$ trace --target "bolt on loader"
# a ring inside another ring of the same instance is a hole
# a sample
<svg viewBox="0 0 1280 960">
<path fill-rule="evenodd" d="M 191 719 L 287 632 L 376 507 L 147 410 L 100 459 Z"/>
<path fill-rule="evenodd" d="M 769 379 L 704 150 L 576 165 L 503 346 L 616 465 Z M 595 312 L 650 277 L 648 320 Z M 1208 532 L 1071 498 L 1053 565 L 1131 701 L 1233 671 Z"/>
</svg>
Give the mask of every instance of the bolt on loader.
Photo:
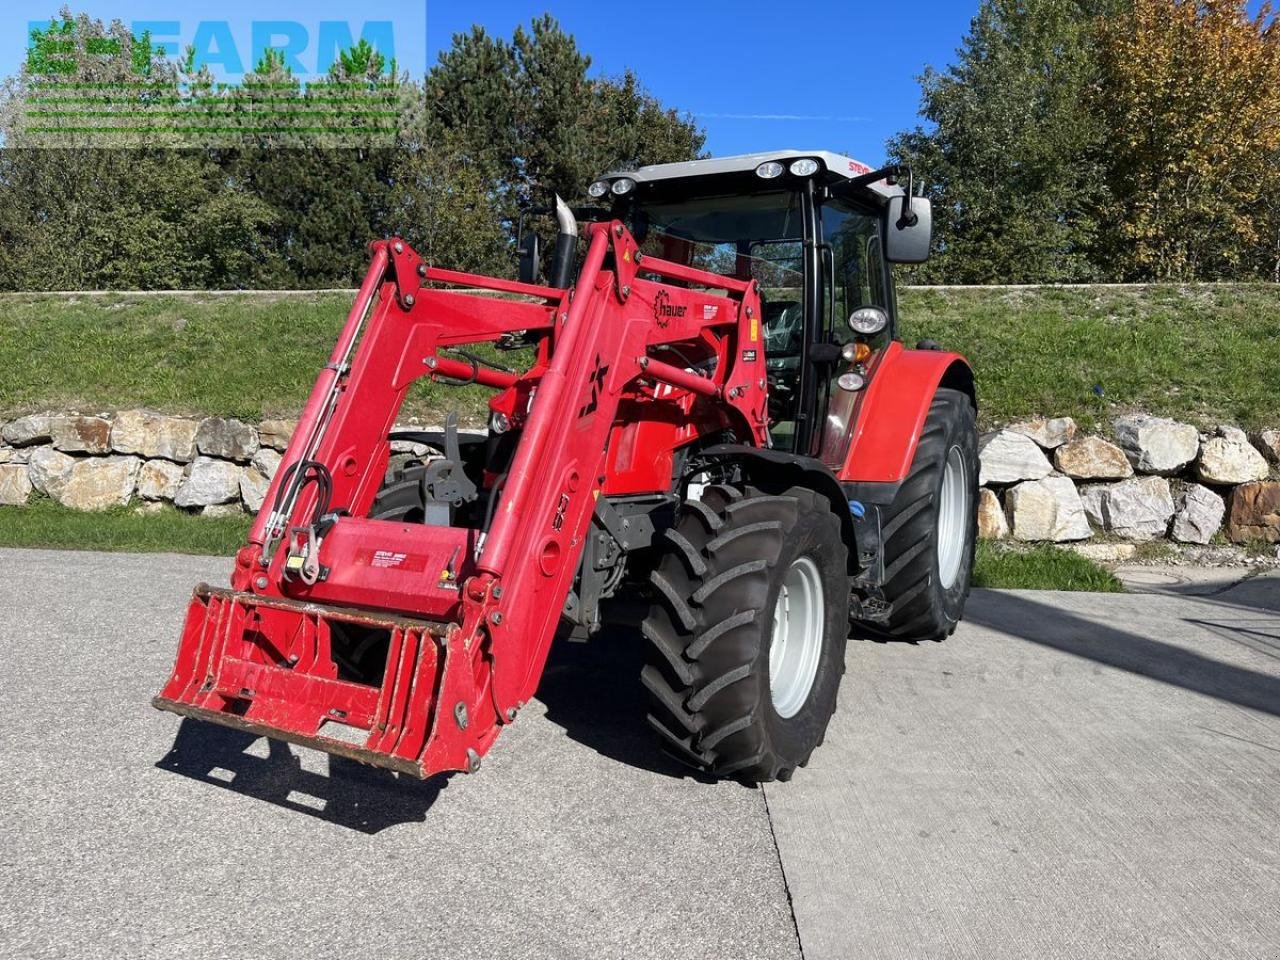
<svg viewBox="0 0 1280 960">
<path fill-rule="evenodd" d="M 666 750 L 705 773 L 751 781 L 787 780 L 821 742 L 836 705 L 849 634 L 915 641 L 943 639 L 956 629 L 969 592 L 976 531 L 977 467 L 974 376 L 966 360 L 929 342 L 907 350 L 899 340 L 891 264 L 923 262 L 930 247 L 931 212 L 903 167 L 876 169 L 831 152 L 783 151 L 617 170 L 589 185 L 592 207 L 574 211 L 556 197 L 558 235 L 546 282 L 539 282 L 536 233 L 522 239 L 518 282 L 430 266 L 398 237 L 372 244 L 372 262 L 328 363 L 323 367 L 226 588 L 199 585 L 190 601 L 172 674 L 153 704 L 163 710 L 298 744 L 418 777 L 476 769 L 500 732 L 533 696 L 554 638 L 590 638 L 612 624 L 638 624 L 652 729 Z M 407 392 L 421 380 L 489 388 L 487 432 L 464 435 L 451 414 L 440 431 L 400 435 L 393 429 Z"/>
</svg>

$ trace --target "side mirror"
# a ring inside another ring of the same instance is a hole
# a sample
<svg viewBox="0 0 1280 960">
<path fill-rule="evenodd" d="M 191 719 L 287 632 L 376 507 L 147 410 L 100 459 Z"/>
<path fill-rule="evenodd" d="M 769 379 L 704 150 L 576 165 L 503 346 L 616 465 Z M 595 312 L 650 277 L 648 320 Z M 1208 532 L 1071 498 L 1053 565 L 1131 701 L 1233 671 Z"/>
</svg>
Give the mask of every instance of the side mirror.
<svg viewBox="0 0 1280 960">
<path fill-rule="evenodd" d="M 518 245 L 519 254 L 518 277 L 521 282 L 533 284 L 538 282 L 540 267 L 540 240 L 536 231 L 531 230 L 520 238 Z"/>
<path fill-rule="evenodd" d="M 891 263 L 916 264 L 925 262 L 929 257 L 932 230 L 931 219 L 931 203 L 927 198 L 909 196 L 891 196 L 885 211 L 885 259 Z"/>
</svg>

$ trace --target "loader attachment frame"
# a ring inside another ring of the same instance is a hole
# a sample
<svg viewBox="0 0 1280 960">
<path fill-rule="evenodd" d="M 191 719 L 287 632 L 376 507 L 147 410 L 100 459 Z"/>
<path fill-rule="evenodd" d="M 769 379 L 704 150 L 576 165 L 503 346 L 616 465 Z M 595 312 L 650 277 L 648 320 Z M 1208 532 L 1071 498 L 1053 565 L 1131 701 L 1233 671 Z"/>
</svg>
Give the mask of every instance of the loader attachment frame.
<svg viewBox="0 0 1280 960">
<path fill-rule="evenodd" d="M 398 238 L 373 244 L 373 260 L 328 364 L 323 368 L 233 572 L 230 591 L 200 586 L 192 597 L 173 673 L 154 703 L 160 709 L 297 743 L 420 777 L 451 770 L 473 771 L 500 731 L 534 693 L 576 574 L 597 502 L 609 489 L 611 467 L 671 455 L 671 447 L 713 436 L 756 447 L 768 447 L 765 361 L 757 284 L 642 255 L 630 233 L 617 221 L 588 227 L 589 245 L 575 287 L 565 290 L 431 268 Z M 486 486 L 490 520 L 477 527 L 372 520 L 367 516 L 387 469 L 390 432 L 410 385 L 423 376 L 481 383 L 499 391 L 490 406 L 510 413 L 520 433 L 509 467 Z M 513 374 L 470 361 L 450 348 L 514 335 L 538 343 L 530 369 Z M 638 420 L 664 429 L 651 450 Z M 642 492 L 669 493 L 670 471 L 661 487 Z"/>
</svg>

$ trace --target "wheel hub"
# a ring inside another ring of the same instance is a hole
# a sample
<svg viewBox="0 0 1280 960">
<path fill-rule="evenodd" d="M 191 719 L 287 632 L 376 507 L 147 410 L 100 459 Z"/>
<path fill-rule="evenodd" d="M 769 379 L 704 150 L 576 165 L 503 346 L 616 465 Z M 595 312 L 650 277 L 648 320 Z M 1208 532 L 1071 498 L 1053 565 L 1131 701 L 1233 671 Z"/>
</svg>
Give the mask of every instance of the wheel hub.
<svg viewBox="0 0 1280 960">
<path fill-rule="evenodd" d="M 769 674 L 772 703 L 779 716 L 789 718 L 799 712 L 812 689 L 823 645 L 825 625 L 825 602 L 820 570 L 812 558 L 804 556 L 795 560 L 787 570 L 775 604 L 770 649 Z"/>
<path fill-rule="evenodd" d="M 958 446 L 953 446 L 948 453 L 939 496 L 939 508 L 937 530 L 937 552 L 939 583 L 945 589 L 950 589 L 957 581 L 964 555 L 969 524 L 968 507 L 968 482 L 962 452 Z"/>
</svg>

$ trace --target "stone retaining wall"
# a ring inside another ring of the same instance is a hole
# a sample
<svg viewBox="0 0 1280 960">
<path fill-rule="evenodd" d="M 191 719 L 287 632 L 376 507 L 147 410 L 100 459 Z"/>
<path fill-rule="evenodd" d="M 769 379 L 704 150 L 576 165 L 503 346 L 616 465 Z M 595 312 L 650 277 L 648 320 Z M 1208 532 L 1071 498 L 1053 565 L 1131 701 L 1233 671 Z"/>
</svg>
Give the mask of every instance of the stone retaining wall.
<svg viewBox="0 0 1280 960">
<path fill-rule="evenodd" d="M 1023 421 L 984 435 L 980 442 L 979 532 L 982 538 L 1061 543 L 1085 541 L 1101 534 L 1133 543 L 1168 538 L 1181 543 L 1206 544 L 1220 532 L 1233 542 L 1280 542 L 1280 482 L 1273 478 L 1280 459 L 1280 430 L 1263 430 L 1251 436 L 1236 427 L 1222 426 L 1205 435 L 1191 425 L 1140 414 L 1120 417 L 1113 421 L 1113 438 L 1080 434 L 1071 418 Z"/>
<path fill-rule="evenodd" d="M 1264 430 L 1252 436 L 1225 425 L 1209 436 L 1186 424 L 1142 414 L 1115 419 L 1112 438 L 1081 434 L 1070 418 L 1024 421 L 984 435 L 980 443 L 979 532 L 984 538 L 1059 543 L 1086 541 L 1100 535 L 1132 542 L 1167 538 L 1184 543 L 1205 544 L 1222 531 L 1232 542 L 1280 541 L 1280 482 L 1274 476 L 1280 460 L 1280 430 Z M 24 504 L 38 491 L 74 509 L 98 510 L 139 500 L 148 505 L 169 502 L 180 508 L 213 515 L 257 511 L 294 428 L 294 421 L 266 420 L 256 425 L 229 418 L 183 418 L 142 410 L 129 410 L 111 414 L 52 413 L 23 416 L 0 426 L 0 505 Z"/>
<path fill-rule="evenodd" d="M 169 416 L 145 410 L 126 410 L 112 415 L 40 414 L 21 417 L 0 426 L 0 505 L 25 504 L 37 490 L 73 509 L 98 510 L 127 504 L 136 498 L 147 504 L 170 502 L 181 508 L 213 515 L 258 511 L 295 425 L 293 421 L 267 420 L 255 425 L 228 418 L 195 419 Z"/>
</svg>

